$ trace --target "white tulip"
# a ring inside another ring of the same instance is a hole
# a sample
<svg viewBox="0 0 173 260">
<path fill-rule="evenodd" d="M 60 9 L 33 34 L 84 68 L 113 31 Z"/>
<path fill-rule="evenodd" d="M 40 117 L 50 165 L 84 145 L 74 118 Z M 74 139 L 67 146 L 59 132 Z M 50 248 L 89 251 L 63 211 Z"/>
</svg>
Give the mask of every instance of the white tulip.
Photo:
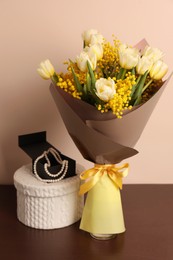
<svg viewBox="0 0 173 260">
<path fill-rule="evenodd" d="M 88 49 L 87 47 L 87 51 L 90 57 L 91 53 L 95 53 L 98 61 L 99 60 L 103 57 L 103 46 L 100 44 L 93 44 L 95 45 L 91 45 Z"/>
<path fill-rule="evenodd" d="M 91 66 L 92 70 L 95 70 L 97 65 L 97 57 L 95 53 L 94 52 L 90 52 L 89 54 L 88 52 L 89 59 L 90 60 L 88 60 Z"/>
<path fill-rule="evenodd" d="M 93 34 L 91 37 L 90 41 L 90 45 L 98 44 L 102 44 L 104 42 L 104 38 L 103 35 L 102 35 L 98 33 L 97 34 Z"/>
<path fill-rule="evenodd" d="M 142 54 L 147 57 L 154 63 L 159 60 L 162 59 L 163 55 L 163 52 L 157 48 L 153 48 L 149 46 L 146 46 Z"/>
<path fill-rule="evenodd" d="M 105 102 L 107 102 L 111 99 L 112 99 L 114 95 L 116 92 L 115 88 L 115 84 L 114 80 L 111 79 L 101 78 L 97 80 L 95 84 L 96 92 L 96 94 L 99 98 Z"/>
<path fill-rule="evenodd" d="M 127 49 L 129 47 L 125 44 L 120 44 L 119 47 L 119 51 L 123 51 Z"/>
<path fill-rule="evenodd" d="M 85 72 L 87 71 L 87 60 L 89 60 L 89 56 L 88 56 L 87 52 L 83 51 L 84 52 L 81 52 L 79 56 L 77 56 L 76 60 L 78 68 L 82 71 Z"/>
<path fill-rule="evenodd" d="M 86 46 L 90 44 L 91 39 L 92 35 L 97 34 L 98 34 L 98 31 L 94 29 L 92 29 L 84 31 L 82 35 L 83 41 L 84 41 Z"/>
<path fill-rule="evenodd" d="M 98 33 L 98 31 L 94 29 L 89 29 L 91 30 L 84 31 L 82 35 L 83 41 L 85 42 L 85 46 L 89 46 L 95 44 L 102 44 L 104 40 L 103 36 L 102 35 Z"/>
<path fill-rule="evenodd" d="M 87 70 L 87 61 L 89 62 L 92 69 L 94 70 L 96 67 L 97 60 L 96 55 L 94 52 L 89 55 L 87 51 L 85 50 L 81 52 L 79 56 L 77 56 L 76 61 L 78 67 L 82 72 L 86 72 Z"/>
<path fill-rule="evenodd" d="M 164 61 L 159 60 L 155 62 L 152 67 L 150 71 L 150 77 L 155 80 L 159 80 L 162 79 L 167 72 L 168 70 L 168 65 L 163 62 Z"/>
<path fill-rule="evenodd" d="M 149 57 L 143 56 L 140 58 L 139 57 L 138 63 L 136 67 L 136 70 L 138 74 L 142 75 L 147 71 L 149 72 L 151 68 L 153 63 L 152 62 L 150 59 L 147 58 Z"/>
<path fill-rule="evenodd" d="M 49 79 L 54 75 L 55 71 L 53 66 L 49 60 L 48 59 L 40 63 L 40 66 L 37 70 L 37 71 L 42 78 L 45 79 Z"/>
<path fill-rule="evenodd" d="M 119 46 L 119 62 L 121 67 L 125 69 L 131 69 L 137 65 L 139 57 L 139 51 L 135 48 L 128 47 L 128 46 L 123 44 Z"/>
</svg>

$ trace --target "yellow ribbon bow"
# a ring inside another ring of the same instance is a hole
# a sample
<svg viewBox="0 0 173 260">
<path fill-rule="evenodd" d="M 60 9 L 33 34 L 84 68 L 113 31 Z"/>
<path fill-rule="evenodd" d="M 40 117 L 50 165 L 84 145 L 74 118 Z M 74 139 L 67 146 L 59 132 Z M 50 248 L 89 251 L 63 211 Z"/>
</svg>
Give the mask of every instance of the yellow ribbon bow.
<svg viewBox="0 0 173 260">
<path fill-rule="evenodd" d="M 122 178 L 127 176 L 128 174 L 129 169 L 129 165 L 130 164 L 126 163 L 121 166 L 119 166 L 119 167 L 113 164 L 107 164 L 103 165 L 99 164 L 95 164 L 95 167 L 81 173 L 80 178 L 82 180 L 87 180 L 85 183 L 80 186 L 79 195 L 81 195 L 89 191 L 100 179 L 104 174 L 107 174 L 109 177 L 115 184 L 118 188 L 122 189 Z"/>
</svg>

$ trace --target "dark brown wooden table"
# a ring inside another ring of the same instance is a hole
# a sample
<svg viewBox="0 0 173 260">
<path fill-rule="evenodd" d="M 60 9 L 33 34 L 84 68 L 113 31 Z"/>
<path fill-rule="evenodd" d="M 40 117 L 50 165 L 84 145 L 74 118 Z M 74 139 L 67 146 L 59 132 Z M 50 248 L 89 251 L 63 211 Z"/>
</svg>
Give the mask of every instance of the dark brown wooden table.
<svg viewBox="0 0 173 260">
<path fill-rule="evenodd" d="M 79 230 L 79 222 L 65 228 L 53 230 L 41 230 L 33 229 L 24 225 L 17 220 L 16 211 L 16 192 L 14 187 L 9 185 L 0 185 L 0 259 L 3 260 L 57 260 L 173 260 L 173 185 L 123 185 L 122 198 L 126 228 L 126 232 L 111 240 L 105 241 L 99 241 L 94 239 L 86 232 Z"/>
</svg>

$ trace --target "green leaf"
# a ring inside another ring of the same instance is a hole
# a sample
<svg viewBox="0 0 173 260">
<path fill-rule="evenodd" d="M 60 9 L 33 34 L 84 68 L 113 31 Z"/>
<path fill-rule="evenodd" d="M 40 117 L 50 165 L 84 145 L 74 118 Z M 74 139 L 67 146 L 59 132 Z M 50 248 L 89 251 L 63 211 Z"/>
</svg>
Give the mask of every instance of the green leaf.
<svg viewBox="0 0 173 260">
<path fill-rule="evenodd" d="M 73 64 L 75 63 L 70 59 L 69 60 L 71 64 Z"/>
<path fill-rule="evenodd" d="M 139 105 L 141 101 L 142 91 L 144 85 L 146 80 L 147 74 L 148 76 L 148 71 L 146 71 L 142 76 L 140 80 L 136 90 L 135 93 L 135 97 L 134 95 L 135 100 L 134 105 Z"/>
<path fill-rule="evenodd" d="M 140 75 L 137 80 L 136 82 L 132 87 L 131 95 L 131 99 L 135 99 L 134 98 L 133 96 L 137 88 L 139 82 L 141 78 L 141 75 Z"/>
<path fill-rule="evenodd" d="M 95 85 L 96 80 L 94 74 L 90 65 L 88 61 L 88 73 L 86 75 L 86 81 L 87 93 L 87 97 L 89 101 L 90 99 L 89 103 L 96 104 L 101 104 L 102 101 L 100 100 L 96 94 L 96 90 Z"/>
<path fill-rule="evenodd" d="M 124 68 L 120 68 L 120 70 L 118 74 L 117 79 L 122 79 L 123 80 L 125 76 L 126 72 L 126 69 Z"/>
<path fill-rule="evenodd" d="M 79 80 L 75 73 L 74 69 L 72 68 L 74 67 L 71 67 L 73 76 L 74 78 L 75 84 L 78 92 L 82 92 L 83 94 L 83 90 L 82 85 L 81 85 Z"/>
<path fill-rule="evenodd" d="M 84 99 L 87 97 L 87 87 L 85 83 L 83 87 Z"/>
<path fill-rule="evenodd" d="M 87 91 L 90 91 L 91 93 L 91 78 L 88 72 L 86 75 L 86 83 Z"/>
<path fill-rule="evenodd" d="M 58 77 L 56 73 L 54 72 L 53 76 L 51 78 L 53 83 L 57 84 L 59 80 L 58 81 Z"/>
<path fill-rule="evenodd" d="M 93 92 L 95 89 L 95 83 L 96 81 L 94 73 L 89 62 L 87 60 L 87 66 L 88 70 L 91 80 L 91 91 Z"/>
<path fill-rule="evenodd" d="M 134 75 L 135 75 L 135 67 L 133 67 L 131 71 L 131 74 Z"/>
</svg>

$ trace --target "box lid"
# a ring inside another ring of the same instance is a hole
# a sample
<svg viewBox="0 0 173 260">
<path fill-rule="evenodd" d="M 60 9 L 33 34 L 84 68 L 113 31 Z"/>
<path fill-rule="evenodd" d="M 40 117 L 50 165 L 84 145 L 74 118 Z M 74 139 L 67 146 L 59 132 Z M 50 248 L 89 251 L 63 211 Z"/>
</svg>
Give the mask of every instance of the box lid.
<svg viewBox="0 0 173 260">
<path fill-rule="evenodd" d="M 47 197 L 53 197 L 66 195 L 74 192 L 78 192 L 80 184 L 80 179 L 78 175 L 80 174 L 83 168 L 79 165 L 79 167 L 77 167 L 77 171 L 75 177 L 67 178 L 56 183 L 45 183 L 40 181 L 36 179 L 32 173 L 32 166 L 33 165 L 29 164 L 21 167 L 14 173 L 14 185 L 17 191 L 21 192 L 27 196 L 40 197 L 46 198 Z"/>
<path fill-rule="evenodd" d="M 55 157 L 50 152 L 48 155 L 51 166 L 49 168 L 49 172 L 50 172 L 52 176 L 50 176 L 45 172 L 45 168 L 44 167 L 47 162 L 46 158 L 44 157 L 44 152 L 48 151 L 52 147 L 59 155 L 63 161 L 68 161 L 68 165 L 67 172 L 64 178 L 71 177 L 76 175 L 76 163 L 73 159 L 68 157 L 63 154 L 46 140 L 46 131 L 41 131 L 43 132 L 32 133 L 24 135 L 20 135 L 18 138 L 18 142 L 19 146 L 32 160 L 32 169 L 33 173 L 35 173 L 34 168 L 34 164 L 38 157 L 42 155 L 43 155 L 43 157 L 38 160 L 37 165 L 37 173 L 40 178 L 48 181 L 55 180 L 58 178 L 55 176 L 57 172 L 61 170 L 62 165 L 58 163 Z"/>
</svg>

